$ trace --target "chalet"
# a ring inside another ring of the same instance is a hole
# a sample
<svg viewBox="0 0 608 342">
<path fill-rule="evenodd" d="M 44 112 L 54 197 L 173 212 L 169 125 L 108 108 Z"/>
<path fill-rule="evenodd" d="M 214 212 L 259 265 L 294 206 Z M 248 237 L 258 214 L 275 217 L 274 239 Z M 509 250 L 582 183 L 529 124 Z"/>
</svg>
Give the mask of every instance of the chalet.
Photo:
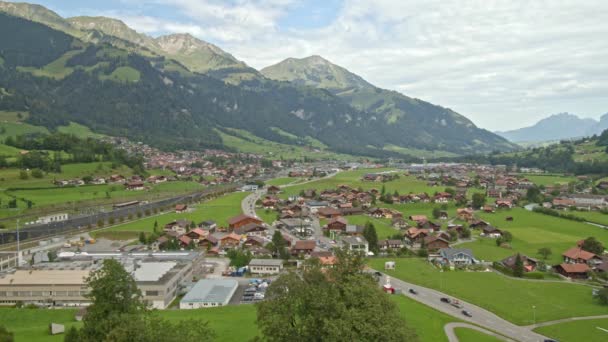
<svg viewBox="0 0 608 342">
<path fill-rule="evenodd" d="M 439 215 L 439 219 L 443 220 L 447 220 L 449 216 L 448 217 L 448 212 L 446 211 L 440 211 Z"/>
<path fill-rule="evenodd" d="M 449 241 L 445 239 L 438 236 L 428 236 L 423 239 L 423 241 L 425 246 L 428 251 L 436 251 L 445 248 L 449 248 Z"/>
<path fill-rule="evenodd" d="M 140 190 L 144 190 L 145 187 L 143 182 L 141 181 L 132 181 L 125 184 L 126 191 L 127 190 L 134 190 L 138 191 Z"/>
<path fill-rule="evenodd" d="M 341 217 L 337 217 L 331 219 L 326 226 L 326 230 L 332 232 L 336 232 L 340 233 L 345 231 L 347 226 L 348 222 L 345 218 Z"/>
<path fill-rule="evenodd" d="M 436 231 L 440 230 L 441 227 L 442 226 L 431 221 L 418 221 L 417 223 L 417 227 L 420 228 L 427 229 L 432 231 Z"/>
<path fill-rule="evenodd" d="M 439 249 L 440 261 L 442 264 L 455 265 L 469 265 L 479 263 L 474 257 L 472 252 L 470 249 L 450 248 Z"/>
<path fill-rule="evenodd" d="M 239 235 L 256 236 L 265 236 L 267 232 L 268 229 L 264 226 L 260 224 L 254 223 L 250 223 L 243 226 L 238 227 L 233 230 L 233 232 Z"/>
<path fill-rule="evenodd" d="M 380 250 L 385 251 L 395 249 L 401 249 L 405 246 L 403 241 L 402 240 L 392 239 L 385 239 L 387 240 L 382 240 L 378 241 L 378 246 Z"/>
<path fill-rule="evenodd" d="M 405 233 L 405 236 L 410 242 L 414 243 L 418 243 L 422 242 L 423 239 L 430 235 L 430 233 L 428 229 L 421 229 L 414 227 L 407 229 Z"/>
<path fill-rule="evenodd" d="M 552 202 L 552 207 L 556 209 L 563 210 L 567 209 L 575 205 L 575 201 L 567 198 L 554 198 Z"/>
<path fill-rule="evenodd" d="M 226 235 L 221 238 L 220 239 L 221 247 L 225 249 L 228 248 L 234 248 L 239 246 L 241 237 L 238 235 L 233 233 L 229 233 L 231 234 Z"/>
<path fill-rule="evenodd" d="M 313 213 L 313 214 L 318 212 L 318 210 L 325 208 L 329 206 L 329 203 L 325 201 L 308 201 L 305 203 L 308 208 L 309 208 L 311 213 Z"/>
<path fill-rule="evenodd" d="M 272 195 L 277 194 L 281 192 L 281 189 L 277 186 L 272 185 L 267 188 L 267 193 Z"/>
<path fill-rule="evenodd" d="M 476 229 L 480 229 L 489 226 L 489 223 L 485 221 L 481 220 L 476 220 L 472 222 L 471 222 L 469 226 L 471 228 Z"/>
<path fill-rule="evenodd" d="M 257 236 L 248 236 L 243 245 L 248 247 L 253 246 L 257 246 L 264 247 L 266 244 L 267 243 L 265 239 L 261 237 Z"/>
<path fill-rule="evenodd" d="M 316 246 L 316 242 L 313 240 L 300 240 L 296 241 L 291 250 L 293 256 L 294 255 L 310 255 L 313 251 Z"/>
<path fill-rule="evenodd" d="M 500 209 L 511 209 L 513 205 L 511 201 L 509 200 L 504 200 L 498 199 L 500 200 L 496 200 L 495 203 L 496 207 Z"/>
<path fill-rule="evenodd" d="M 341 215 L 340 211 L 334 208 L 330 207 L 324 207 L 317 210 L 317 215 L 321 218 L 325 218 L 329 219 L 337 217 Z"/>
<path fill-rule="evenodd" d="M 339 210 L 342 216 L 355 215 L 360 215 L 364 213 L 364 212 L 363 208 L 359 207 L 353 207 L 349 208 L 340 208 Z"/>
<path fill-rule="evenodd" d="M 192 222 L 188 220 L 182 219 L 178 220 L 176 220 L 168 223 L 164 226 L 164 230 L 165 232 L 170 231 L 174 232 L 180 235 L 185 234 L 191 225 Z"/>
<path fill-rule="evenodd" d="M 473 219 L 473 210 L 470 208 L 458 208 L 456 212 L 457 218 L 463 221 L 469 221 Z"/>
<path fill-rule="evenodd" d="M 228 220 L 229 228 L 231 229 L 235 229 L 244 226 L 248 224 L 253 223 L 261 225 L 264 222 L 258 218 L 250 216 L 243 214 L 241 214 L 234 217 L 233 217 Z"/>
<path fill-rule="evenodd" d="M 484 205 L 482 209 L 485 213 L 491 213 L 495 212 L 494 208 L 490 205 Z"/>
<path fill-rule="evenodd" d="M 592 266 L 602 263 L 602 258 L 593 253 L 584 250 L 580 247 L 573 247 L 561 254 L 564 259 L 564 263 L 573 264 L 577 263 L 582 264 L 586 264 Z"/>
<path fill-rule="evenodd" d="M 408 227 L 408 224 L 406 220 L 402 218 L 393 218 L 391 223 L 393 227 L 397 228 L 398 229 L 403 229 Z"/>
<path fill-rule="evenodd" d="M 177 204 L 175 207 L 175 213 L 183 213 L 187 211 L 188 207 L 186 204 Z"/>
<path fill-rule="evenodd" d="M 519 255 L 522 261 L 524 270 L 526 272 L 530 272 L 535 271 L 538 263 L 538 259 L 530 258 L 524 255 Z M 515 265 L 518 254 L 507 257 L 499 262 L 505 267 L 513 270 L 515 269 Z"/>
<path fill-rule="evenodd" d="M 166 248 L 169 241 L 169 238 L 165 236 L 160 236 L 162 237 L 157 238 L 152 247 L 153 250 L 160 250 Z"/>
<path fill-rule="evenodd" d="M 498 238 L 502 236 L 502 232 L 499 229 L 492 226 L 486 226 L 482 228 L 482 231 L 480 235 L 487 237 L 494 238 Z"/>
<path fill-rule="evenodd" d="M 195 228 L 186 233 L 185 235 L 192 239 L 195 243 L 198 243 L 201 239 L 205 237 L 209 234 L 208 232 L 203 230 L 200 228 Z"/>
<path fill-rule="evenodd" d="M 179 237 L 178 240 L 180 244 L 180 246 L 184 247 L 188 247 L 193 241 L 192 239 L 185 235 L 183 235 Z"/>
<path fill-rule="evenodd" d="M 410 218 L 409 219 L 418 223 L 419 222 L 424 222 L 428 221 L 428 219 L 426 215 L 412 215 L 408 217 Z"/>
<path fill-rule="evenodd" d="M 207 236 L 200 239 L 198 243 L 200 247 L 207 248 L 211 248 L 217 246 L 219 241 L 215 236 L 211 235 L 207 235 Z"/>
<path fill-rule="evenodd" d="M 554 267 L 555 271 L 566 277 L 573 279 L 585 279 L 588 277 L 588 273 L 591 271 L 588 265 L 584 263 L 577 263 L 573 264 L 567 263 L 563 263 Z"/>
<path fill-rule="evenodd" d="M 109 181 L 111 183 L 117 184 L 118 183 L 123 184 L 125 181 L 125 177 L 121 175 L 117 175 L 115 174 L 110 176 Z"/>
</svg>

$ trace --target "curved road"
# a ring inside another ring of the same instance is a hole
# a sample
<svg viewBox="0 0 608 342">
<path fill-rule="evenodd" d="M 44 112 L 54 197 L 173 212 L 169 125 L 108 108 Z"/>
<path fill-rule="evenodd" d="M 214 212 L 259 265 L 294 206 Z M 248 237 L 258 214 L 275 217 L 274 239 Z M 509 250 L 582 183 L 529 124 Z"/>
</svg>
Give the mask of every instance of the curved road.
<svg viewBox="0 0 608 342">
<path fill-rule="evenodd" d="M 455 298 L 441 292 L 406 282 L 392 277 L 390 280 L 393 287 L 400 290 L 405 295 L 415 300 L 442 312 L 496 332 L 515 341 L 530 342 L 535 342 L 544 341 L 548 337 L 533 332 L 530 327 L 516 325 L 499 317 L 493 313 L 482 308 L 459 299 L 465 308 L 459 309 L 449 304 L 440 301 L 441 297 Z M 472 313 L 472 317 L 466 317 L 460 312 L 464 309 Z M 417 290 L 418 294 L 414 295 L 407 292 L 411 288 Z"/>
<path fill-rule="evenodd" d="M 459 340 L 455 333 L 454 328 L 465 328 L 475 330 L 485 334 L 493 336 L 501 340 L 508 341 L 514 341 L 510 339 L 503 336 L 487 330 L 473 324 L 465 323 L 452 322 L 445 325 L 444 327 L 444 331 L 449 341 L 450 342 L 459 342 Z"/>
<path fill-rule="evenodd" d="M 599 316 L 594 316 L 574 317 L 557 320 L 539 323 L 537 324 L 526 326 L 526 328 L 533 329 L 537 329 L 535 328 L 542 327 L 557 324 L 575 321 L 584 320 L 603 319 L 607 319 L 608 315 L 597 315 Z"/>
</svg>

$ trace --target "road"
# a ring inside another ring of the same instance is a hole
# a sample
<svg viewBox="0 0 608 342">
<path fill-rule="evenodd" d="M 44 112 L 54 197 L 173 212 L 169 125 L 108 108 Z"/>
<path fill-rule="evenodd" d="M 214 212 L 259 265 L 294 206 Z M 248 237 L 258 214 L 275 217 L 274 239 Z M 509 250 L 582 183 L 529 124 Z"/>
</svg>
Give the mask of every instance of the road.
<svg viewBox="0 0 608 342">
<path fill-rule="evenodd" d="M 608 315 L 597 315 L 599 316 L 594 316 L 574 317 L 557 320 L 539 323 L 537 324 L 526 326 L 526 327 L 530 329 L 534 329 L 540 327 L 563 323 L 575 321 L 584 320 L 603 319 L 607 319 Z"/>
<path fill-rule="evenodd" d="M 459 342 L 459 340 L 455 333 L 454 328 L 465 328 L 475 330 L 495 337 L 501 340 L 508 341 L 514 341 L 510 339 L 503 336 L 471 324 L 467 323 L 461 323 L 454 322 L 444 325 L 444 331 L 447 337 L 449 342 Z"/>
<path fill-rule="evenodd" d="M 408 283 L 395 278 L 390 278 L 391 284 L 395 289 L 400 289 L 403 294 L 417 301 L 447 314 L 496 332 L 516 341 L 529 342 L 534 342 L 543 341 L 547 338 L 532 331 L 530 327 L 518 326 L 501 318 L 487 310 L 458 299 L 465 306 L 462 310 L 440 301 L 442 297 L 454 298 L 453 297 L 435 290 Z M 464 309 L 472 313 L 472 317 L 466 317 L 460 312 Z M 412 288 L 418 291 L 418 295 L 413 295 L 407 291 Z"/>
<path fill-rule="evenodd" d="M 266 192 L 266 190 L 262 189 L 260 189 L 254 192 L 253 192 L 243 199 L 241 203 L 241 209 L 244 214 L 249 216 L 256 217 L 257 217 L 257 215 L 255 209 L 255 204 L 259 198 L 260 199 Z"/>
</svg>

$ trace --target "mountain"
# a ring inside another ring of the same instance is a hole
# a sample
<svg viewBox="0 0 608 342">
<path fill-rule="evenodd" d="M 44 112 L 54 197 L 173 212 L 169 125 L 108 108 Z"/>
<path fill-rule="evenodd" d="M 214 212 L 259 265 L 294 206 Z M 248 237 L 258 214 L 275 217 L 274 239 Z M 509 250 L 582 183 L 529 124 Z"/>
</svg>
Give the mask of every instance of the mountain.
<svg viewBox="0 0 608 342">
<path fill-rule="evenodd" d="M 52 28 L 66 32 L 75 32 L 72 26 L 56 13 L 42 6 L 33 4 L 23 3 L 6 2 L 0 1 L 0 11 L 16 16 L 24 18 L 33 21 L 42 23 Z"/>
<path fill-rule="evenodd" d="M 375 147 L 391 150 L 399 150 L 399 146 L 427 150 L 444 150 L 463 154 L 484 151 L 514 149 L 513 145 L 504 139 L 488 131 L 479 128 L 463 116 L 451 110 L 417 99 L 411 98 L 397 92 L 378 88 L 357 75 L 319 56 L 311 56 L 302 59 L 290 58 L 261 70 L 262 74 L 271 79 L 324 89 L 337 96 L 356 109 L 369 113 L 369 118 L 382 128 L 382 135 L 386 136 L 385 145 Z"/>
<path fill-rule="evenodd" d="M 20 9 L 0 17 L 0 110 L 29 111 L 28 122 L 51 129 L 74 122 L 84 125 L 99 133 L 122 136 L 167 149 L 201 148 L 205 147 L 222 148 L 227 136 L 253 141 L 252 136 L 283 144 L 319 147 L 336 152 L 377 157 L 431 156 L 430 150 L 448 155 L 511 150 L 516 146 L 493 134 L 478 128 L 468 120 L 453 111 L 396 93 L 374 87 L 360 77 L 317 56 L 302 61 L 308 73 L 287 77 L 288 82 L 269 79 L 217 47 L 185 34 L 152 38 L 138 33 L 119 21 L 95 17 L 78 17 L 64 20 L 70 27 L 55 28 L 61 23 L 50 11 L 36 17 L 36 23 L 22 18 L 31 11 Z M 314 81 L 324 75 L 326 82 Z M 4 8 L 14 8 L 3 3 Z"/>
<path fill-rule="evenodd" d="M 574 114 L 566 113 L 558 113 L 550 116 L 539 121 L 535 124 L 531 126 L 513 130 L 495 133 L 513 142 L 531 142 L 554 141 L 565 139 L 577 138 L 599 134 L 608 127 L 608 114 L 605 114 L 599 121 L 589 118 L 580 118 Z"/>
</svg>

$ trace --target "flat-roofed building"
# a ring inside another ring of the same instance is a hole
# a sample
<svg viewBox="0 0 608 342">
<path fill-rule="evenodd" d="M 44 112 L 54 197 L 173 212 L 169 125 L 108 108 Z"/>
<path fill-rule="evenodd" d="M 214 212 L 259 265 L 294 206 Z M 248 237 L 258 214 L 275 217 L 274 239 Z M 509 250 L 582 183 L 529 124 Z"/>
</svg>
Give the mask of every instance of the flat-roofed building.
<svg viewBox="0 0 608 342">
<path fill-rule="evenodd" d="M 252 259 L 249 264 L 249 269 L 250 273 L 255 274 L 279 274 L 283 267 L 283 261 L 276 259 Z"/>
<path fill-rule="evenodd" d="M 14 272 L 0 277 L 0 305 L 13 305 L 18 302 L 50 305 L 73 306 L 78 306 L 88 302 L 85 296 L 88 292 L 85 279 L 89 276 L 90 270 L 18 270 Z"/>
<path fill-rule="evenodd" d="M 197 282 L 193 288 L 180 300 L 180 309 L 197 309 L 202 308 L 224 306 L 228 304 L 238 287 L 238 281 L 231 279 L 204 279 Z"/>
</svg>

